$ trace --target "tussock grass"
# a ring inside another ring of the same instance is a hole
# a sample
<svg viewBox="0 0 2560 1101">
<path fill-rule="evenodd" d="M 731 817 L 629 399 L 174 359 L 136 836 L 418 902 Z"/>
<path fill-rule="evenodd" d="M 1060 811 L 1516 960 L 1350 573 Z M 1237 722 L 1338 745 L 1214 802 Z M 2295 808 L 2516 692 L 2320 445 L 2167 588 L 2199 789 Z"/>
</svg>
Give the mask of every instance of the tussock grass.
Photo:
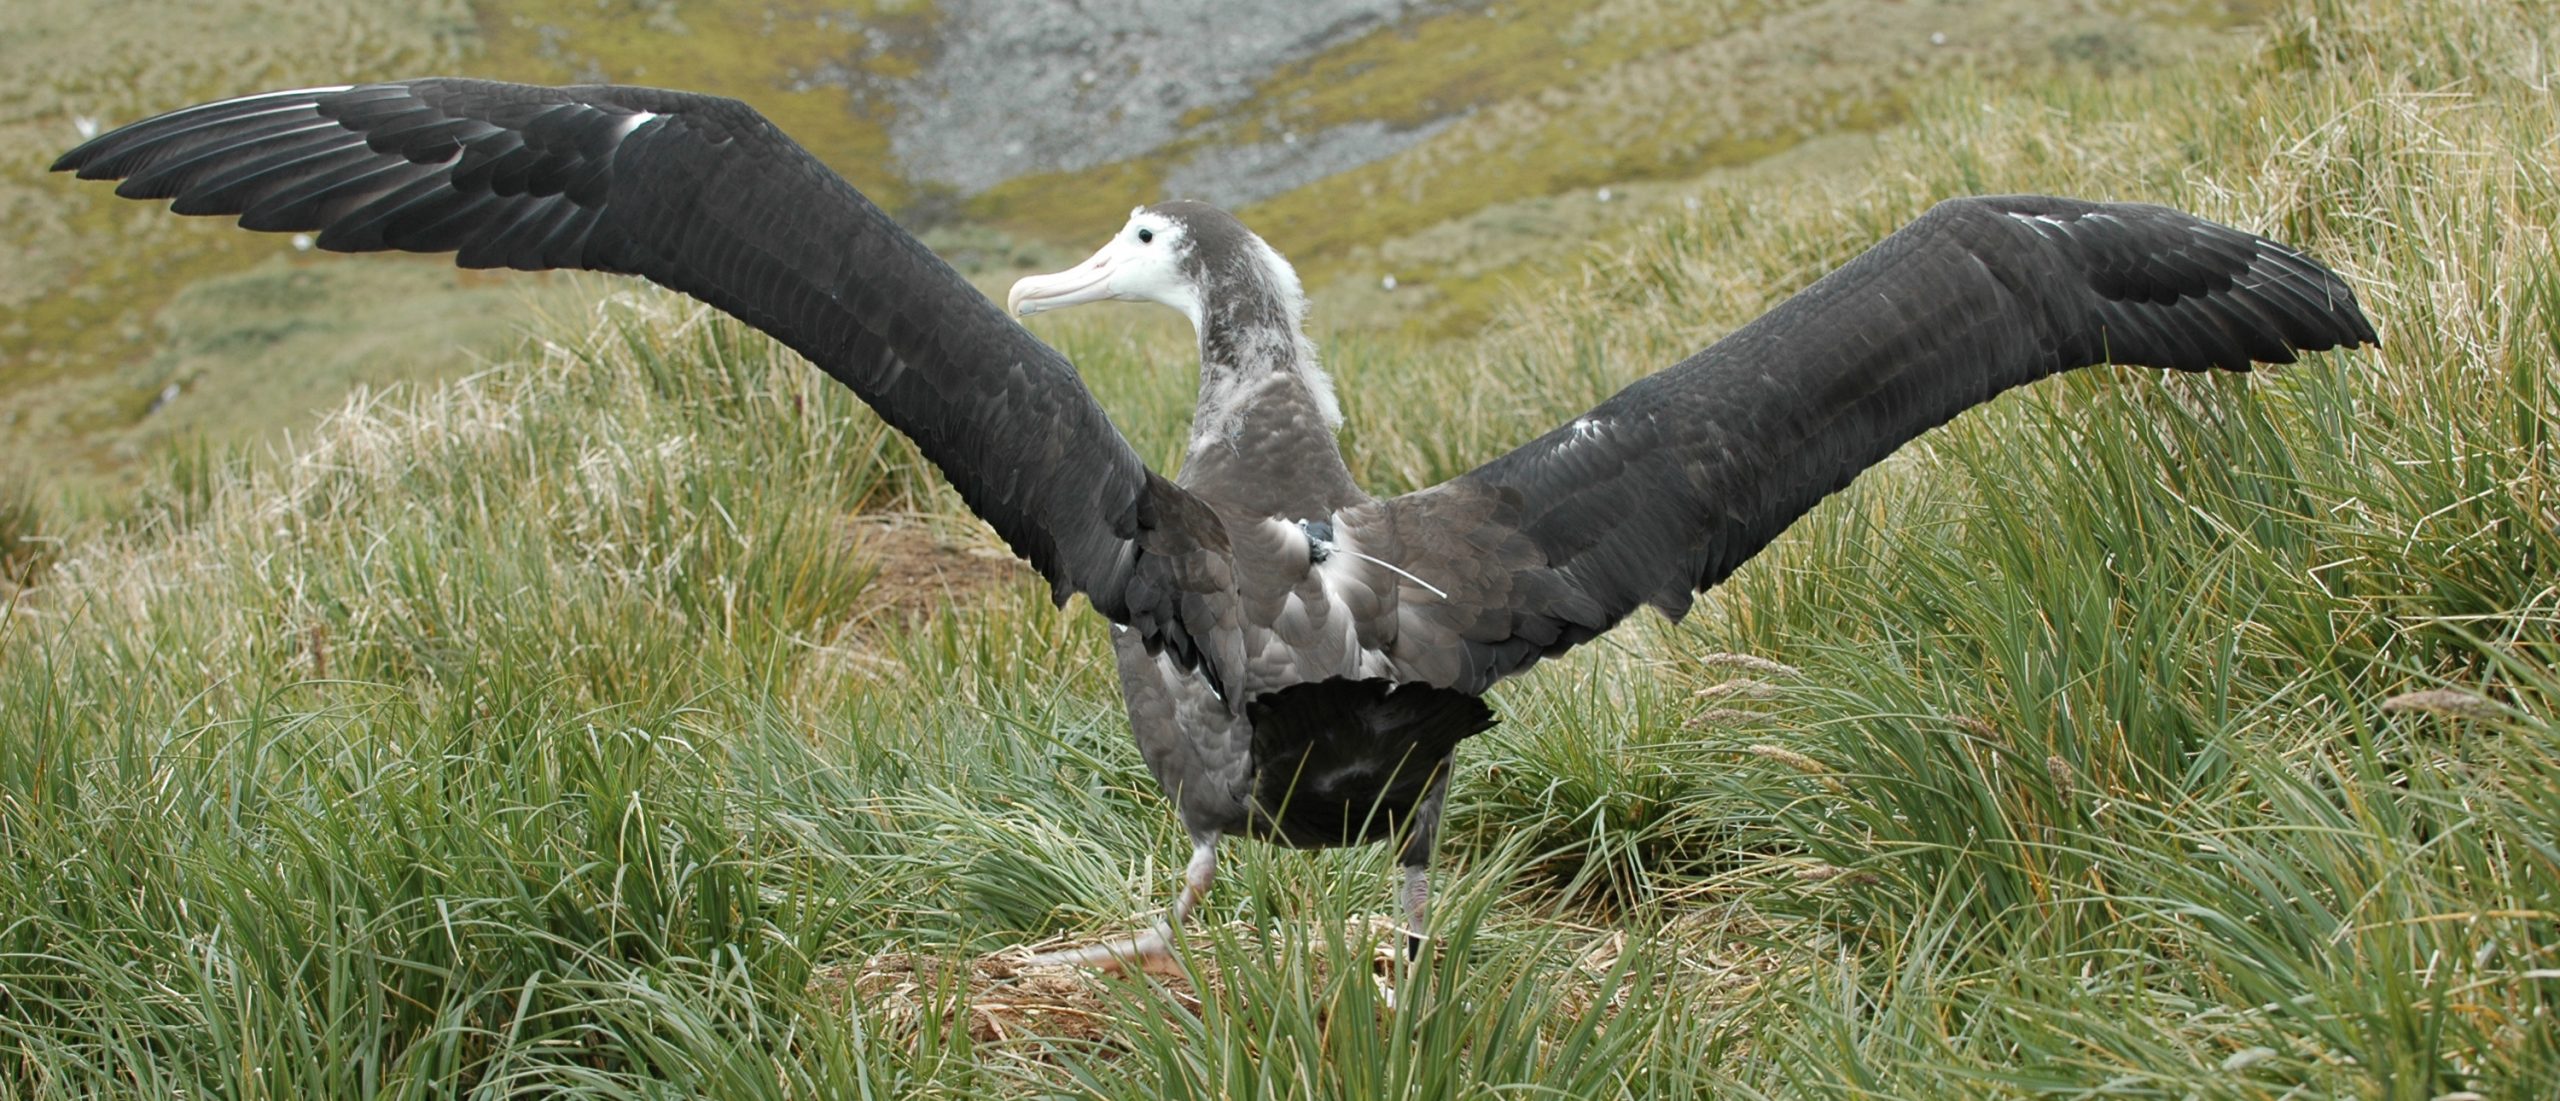
<svg viewBox="0 0 2560 1101">
<path fill-rule="evenodd" d="M 1193 1004 L 1131 982 L 1107 1035 L 989 1042 L 811 979 L 883 951 L 955 958 L 1057 933 L 1116 931 L 1165 898 L 1184 847 L 1127 742 L 1094 618 L 1051 608 L 1036 581 L 984 592 L 911 629 L 856 621 L 870 574 L 847 530 L 862 509 L 955 518 L 951 495 L 852 400 L 737 327 L 669 297 L 635 292 L 469 381 L 394 401 L 360 399 L 274 464 L 206 456 L 175 464 L 123 528 L 65 549 L 0 628 L 0 1092 L 24 1095 L 1125 1096 L 2542 1096 L 2560 1076 L 2560 753 L 2554 753 L 2560 560 L 2560 296 L 2551 25 L 2525 6 L 2474 0 L 2294 6 L 2251 60 L 2095 84 L 1959 83 L 1886 139 L 1877 177 L 1779 193 L 1743 180 L 1702 187 L 1696 214 L 1634 228 L 1588 256 L 1574 294 L 1521 302 L 1512 325 L 1461 347 L 1331 342 L 1359 474 L 1385 490 L 1445 478 L 1706 341 L 1949 193 L 2034 189 L 2167 201 L 2296 241 L 2345 271 L 2384 330 L 2386 347 L 2232 380 L 2093 371 L 1996 402 L 1870 473 L 1675 626 L 1640 622 L 1498 694 L 1505 724 L 1460 754 L 1436 944 L 1388 1005 L 1329 932 L 1386 905 L 1387 856 L 1237 849 L 1189 950 L 1230 979 Z M 1188 399 L 1181 340 L 1101 315 L 1047 322 L 1148 456 L 1170 459 Z"/>
</svg>

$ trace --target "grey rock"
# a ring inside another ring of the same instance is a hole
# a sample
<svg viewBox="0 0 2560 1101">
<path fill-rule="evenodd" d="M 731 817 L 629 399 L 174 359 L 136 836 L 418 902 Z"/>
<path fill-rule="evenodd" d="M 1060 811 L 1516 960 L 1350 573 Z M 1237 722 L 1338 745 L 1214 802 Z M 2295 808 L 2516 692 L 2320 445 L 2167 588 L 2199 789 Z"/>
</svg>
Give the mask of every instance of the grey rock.
<svg viewBox="0 0 2560 1101">
<path fill-rule="evenodd" d="M 1239 207 L 1400 152 L 1423 142 L 1460 118 L 1455 114 L 1417 127 L 1397 129 L 1373 120 L 1342 125 L 1312 136 L 1301 136 L 1294 142 L 1276 141 L 1206 149 L 1167 172 L 1166 189 L 1171 197 L 1196 198 L 1227 208 Z"/>
<path fill-rule="evenodd" d="M 1448 4 L 1431 0 L 1295 0 L 1285 3 L 1205 3 L 1198 0 L 942 0 L 935 57 L 918 77 L 889 91 L 895 110 L 889 127 L 892 149 L 909 179 L 940 183 L 968 196 L 1024 174 L 1079 170 L 1150 154 L 1184 136 L 1181 119 L 1199 109 L 1221 110 L 1245 101 L 1275 68 Z M 1175 175 L 1211 201 L 1235 203 L 1286 190 L 1253 177 L 1280 171 L 1300 183 L 1407 147 L 1429 134 L 1430 127 L 1392 131 L 1380 124 L 1355 122 L 1289 148 L 1281 143 L 1203 153 Z"/>
</svg>

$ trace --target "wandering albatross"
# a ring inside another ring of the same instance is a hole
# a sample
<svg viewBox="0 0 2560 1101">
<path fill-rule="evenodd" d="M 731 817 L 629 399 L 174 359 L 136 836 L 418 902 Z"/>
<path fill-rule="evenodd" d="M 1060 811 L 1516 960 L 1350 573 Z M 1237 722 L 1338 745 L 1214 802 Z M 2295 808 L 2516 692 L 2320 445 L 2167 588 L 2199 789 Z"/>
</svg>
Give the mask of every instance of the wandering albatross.
<svg viewBox="0 0 2560 1101">
<path fill-rule="evenodd" d="M 2340 276 L 2285 245 L 2159 206 L 2023 196 L 1949 199 L 1753 322 L 1552 431 L 1439 486 L 1380 500 L 1355 486 L 1337 449 L 1337 401 L 1305 335 L 1300 282 L 1281 256 L 1225 212 L 1180 200 L 1140 208 L 1093 258 L 1066 272 L 1022 280 L 1002 311 L 837 175 L 742 102 L 633 86 L 536 87 L 459 78 L 277 91 L 177 110 L 94 137 L 53 165 L 188 215 L 234 215 L 248 229 L 315 233 L 323 250 L 453 252 L 466 268 L 574 268 L 637 275 L 724 309 L 794 348 L 906 434 L 1061 601 L 1079 592 L 1108 620 L 1134 739 L 1196 846 L 1168 916 L 1137 936 L 1052 958 L 1111 967 L 1168 953 L 1173 932 L 1210 886 L 1219 839 L 1236 834 L 1304 847 L 1396 840 L 1410 937 L 1425 929 L 1426 875 L 1455 745 L 1495 723 L 1481 695 L 1495 683 L 1604 632 L 1644 604 L 1674 619 L 1820 500 L 1915 436 L 2016 385 L 2099 362 L 2191 371 L 2238 370 L 2377 339 Z M 1104 299 L 1158 301 L 1191 318 L 1201 353 L 1198 403 L 1179 480 L 1153 473 L 1114 428 L 1068 361 L 1009 316 Z"/>
</svg>

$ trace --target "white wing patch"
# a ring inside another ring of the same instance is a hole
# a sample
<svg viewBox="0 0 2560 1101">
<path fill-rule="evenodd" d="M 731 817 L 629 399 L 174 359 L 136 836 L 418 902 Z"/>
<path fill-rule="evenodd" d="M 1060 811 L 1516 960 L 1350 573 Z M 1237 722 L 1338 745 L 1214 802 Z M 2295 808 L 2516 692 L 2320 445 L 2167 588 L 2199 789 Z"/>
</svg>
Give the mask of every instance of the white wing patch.
<svg viewBox="0 0 2560 1101">
<path fill-rule="evenodd" d="M 645 111 L 636 111 L 616 124 L 611 136 L 612 141 L 618 142 L 627 137 L 643 125 L 663 117 L 660 113 Z"/>
<path fill-rule="evenodd" d="M 1596 441 L 1602 436 L 1608 424 L 1603 418 L 1587 416 L 1575 420 L 1567 426 L 1568 434 L 1555 451 L 1560 455 L 1566 453 L 1579 446 Z"/>
<path fill-rule="evenodd" d="M 260 93 L 228 99 L 175 113 L 186 114 L 198 110 L 221 107 L 266 100 L 293 97 L 313 97 L 351 90 L 355 85 L 343 85 L 317 86 Z"/>
<path fill-rule="evenodd" d="M 2067 238 L 2066 221 L 2046 215 L 2014 211 L 2006 211 L 2006 216 L 2027 226 L 2043 236 L 2058 238 Z"/>
<path fill-rule="evenodd" d="M 2103 211 L 2095 211 L 2082 214 L 2075 218 L 2062 218 L 2050 215 L 2015 211 L 2003 211 L 2006 216 L 2032 228 L 2042 235 L 2060 238 L 2068 237 L 2068 228 L 2079 221 L 2095 224 L 2120 224 L 2121 220 L 2114 215 Z"/>
</svg>

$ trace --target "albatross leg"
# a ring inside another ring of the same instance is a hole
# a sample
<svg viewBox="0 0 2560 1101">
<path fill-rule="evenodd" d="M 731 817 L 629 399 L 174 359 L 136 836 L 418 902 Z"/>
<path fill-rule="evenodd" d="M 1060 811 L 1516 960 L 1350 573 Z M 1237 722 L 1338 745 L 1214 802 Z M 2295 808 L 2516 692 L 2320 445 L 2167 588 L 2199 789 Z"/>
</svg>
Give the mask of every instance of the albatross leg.
<svg viewBox="0 0 2560 1101">
<path fill-rule="evenodd" d="M 1444 806 L 1449 776 L 1448 764 L 1445 758 L 1435 768 L 1430 787 L 1415 809 L 1414 816 L 1399 852 L 1401 879 L 1398 892 L 1406 920 L 1406 951 L 1408 960 L 1419 960 L 1426 940 L 1429 894 L 1428 869 L 1435 853 L 1437 831 Z"/>
<path fill-rule="evenodd" d="M 1402 867 L 1401 898 L 1407 922 L 1406 931 L 1407 959 L 1418 959 L 1424 946 L 1429 892 L 1427 864 L 1407 864 Z"/>
<path fill-rule="evenodd" d="M 1090 946 L 1035 955 L 1029 962 L 1035 966 L 1065 965 L 1123 971 L 1171 960 L 1172 935 L 1206 894 L 1214 875 L 1219 834 L 1212 832 L 1195 838 L 1193 854 L 1185 868 L 1184 880 L 1168 916 L 1141 934 Z"/>
</svg>

